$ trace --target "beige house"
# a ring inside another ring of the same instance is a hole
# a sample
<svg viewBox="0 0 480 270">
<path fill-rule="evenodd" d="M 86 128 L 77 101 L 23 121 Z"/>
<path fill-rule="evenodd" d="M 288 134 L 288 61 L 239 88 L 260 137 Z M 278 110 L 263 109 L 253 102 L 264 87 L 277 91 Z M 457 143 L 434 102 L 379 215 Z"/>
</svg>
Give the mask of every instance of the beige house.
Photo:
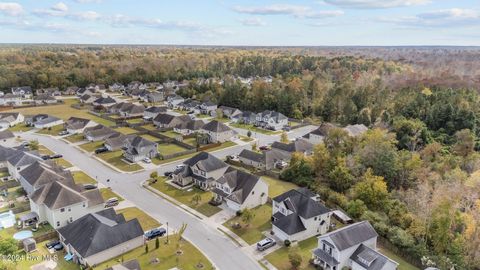
<svg viewBox="0 0 480 270">
<path fill-rule="evenodd" d="M 216 120 L 214 120 L 206 124 L 201 128 L 200 132 L 207 134 L 211 143 L 221 143 L 232 140 L 236 134 L 236 132 L 232 129 L 223 123 Z"/>
</svg>

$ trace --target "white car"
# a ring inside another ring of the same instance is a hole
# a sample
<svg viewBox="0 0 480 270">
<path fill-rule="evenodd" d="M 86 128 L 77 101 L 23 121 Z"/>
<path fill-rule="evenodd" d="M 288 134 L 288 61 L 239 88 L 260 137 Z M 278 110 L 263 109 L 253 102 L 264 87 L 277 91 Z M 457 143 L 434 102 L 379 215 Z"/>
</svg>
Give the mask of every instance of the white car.
<svg viewBox="0 0 480 270">
<path fill-rule="evenodd" d="M 175 170 L 178 170 L 185 167 L 185 164 L 178 164 L 180 165 L 176 165 Z"/>
<path fill-rule="evenodd" d="M 147 157 L 143 159 L 144 162 L 148 164 L 150 164 L 152 162 L 150 158 Z"/>
</svg>

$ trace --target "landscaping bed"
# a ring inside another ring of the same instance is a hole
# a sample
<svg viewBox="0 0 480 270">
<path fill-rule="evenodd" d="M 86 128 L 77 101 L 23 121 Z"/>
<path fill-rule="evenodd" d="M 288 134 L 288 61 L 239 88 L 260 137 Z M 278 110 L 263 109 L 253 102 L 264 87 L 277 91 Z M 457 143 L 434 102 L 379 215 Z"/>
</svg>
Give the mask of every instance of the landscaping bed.
<svg viewBox="0 0 480 270">
<path fill-rule="evenodd" d="M 122 171 L 129 171 L 127 172 L 137 171 L 142 169 L 144 168 L 137 164 L 132 164 L 128 163 L 123 160 L 123 151 L 119 150 L 119 151 L 108 152 L 102 153 L 97 155 L 97 157 L 101 159 Z"/>
<path fill-rule="evenodd" d="M 255 243 L 259 241 L 264 238 L 263 231 L 271 231 L 271 226 L 272 206 L 269 204 L 265 204 L 250 210 L 254 216 L 247 226 L 244 222 L 241 216 L 237 216 L 229 220 L 223 224 L 225 226 L 244 240 L 250 245 Z M 241 227 L 240 228 L 236 228 L 235 224 L 239 223 Z"/>
</svg>

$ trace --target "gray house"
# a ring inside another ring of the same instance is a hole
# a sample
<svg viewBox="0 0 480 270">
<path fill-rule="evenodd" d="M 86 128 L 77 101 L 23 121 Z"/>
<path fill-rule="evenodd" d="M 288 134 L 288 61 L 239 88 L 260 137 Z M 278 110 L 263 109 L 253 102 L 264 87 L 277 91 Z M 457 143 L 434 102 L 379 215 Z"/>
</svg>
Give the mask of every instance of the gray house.
<svg viewBox="0 0 480 270">
<path fill-rule="evenodd" d="M 150 121 L 154 119 L 155 117 L 161 113 L 166 113 L 167 111 L 167 107 L 165 107 L 151 106 L 144 110 L 143 117 L 146 120 Z"/>
<path fill-rule="evenodd" d="M 142 160 L 146 158 L 155 158 L 158 154 L 157 143 L 148 140 L 140 136 L 136 136 L 135 138 L 126 141 L 125 145 L 126 151 L 125 149 L 123 155 L 129 162 L 137 162 Z"/>
<path fill-rule="evenodd" d="M 96 126 L 85 128 L 84 131 L 85 138 L 90 141 L 101 141 L 113 136 L 116 136 L 119 132 L 116 131 L 110 128 L 106 127 L 102 125 L 96 125 Z"/>
<path fill-rule="evenodd" d="M 201 128 L 201 132 L 207 134 L 209 137 L 209 141 L 212 143 L 222 143 L 231 140 L 237 133 L 232 129 L 223 123 L 219 121 L 215 120 L 212 121 L 206 124 Z"/>
<path fill-rule="evenodd" d="M 166 113 L 161 113 L 156 116 L 153 120 L 153 124 L 158 127 L 161 128 L 169 128 L 173 129 L 173 128 L 186 122 L 189 122 L 193 120 L 187 115 L 176 116 Z"/>
<path fill-rule="evenodd" d="M 73 183 L 73 178 L 70 172 L 62 169 L 62 168 L 52 163 L 48 164 L 44 162 L 37 161 L 20 171 L 19 182 L 28 195 L 32 194 L 36 190 L 45 185 L 56 181 Z"/>
</svg>

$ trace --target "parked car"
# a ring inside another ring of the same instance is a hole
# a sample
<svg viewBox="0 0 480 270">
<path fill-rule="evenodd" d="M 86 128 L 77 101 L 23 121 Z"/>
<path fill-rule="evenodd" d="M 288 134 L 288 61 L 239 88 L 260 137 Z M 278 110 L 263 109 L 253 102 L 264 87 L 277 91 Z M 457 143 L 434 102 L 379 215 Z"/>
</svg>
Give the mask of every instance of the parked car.
<svg viewBox="0 0 480 270">
<path fill-rule="evenodd" d="M 282 128 L 284 131 L 291 131 L 291 127 L 290 126 L 286 126 Z"/>
<path fill-rule="evenodd" d="M 270 149 L 270 147 L 268 146 L 260 146 L 259 149 L 263 151 L 271 150 Z"/>
<path fill-rule="evenodd" d="M 105 147 L 99 147 L 101 148 L 97 148 L 95 151 L 95 154 L 98 154 L 103 153 L 108 151 L 109 150 Z"/>
<path fill-rule="evenodd" d="M 181 169 L 185 167 L 185 164 L 178 164 L 180 165 L 176 165 L 175 169 L 177 170 Z"/>
<path fill-rule="evenodd" d="M 54 250 L 57 251 L 63 250 L 64 247 L 63 244 L 59 243 L 52 248 L 56 249 Z"/>
<path fill-rule="evenodd" d="M 164 176 L 167 177 L 171 177 L 173 173 L 174 172 L 168 171 L 166 172 L 164 172 Z"/>
<path fill-rule="evenodd" d="M 60 154 L 53 154 L 55 155 L 51 155 L 50 158 L 51 159 L 56 159 L 61 158 L 64 156 Z"/>
<path fill-rule="evenodd" d="M 114 197 L 109 199 L 105 202 L 105 208 L 111 207 L 115 206 L 119 204 L 119 202 L 118 198 Z"/>
<path fill-rule="evenodd" d="M 20 146 L 25 147 L 27 147 L 31 144 L 27 141 L 23 141 L 25 142 L 22 142 Z"/>
<path fill-rule="evenodd" d="M 259 251 L 263 251 L 275 245 L 276 245 L 276 241 L 270 238 L 266 238 L 258 242 L 257 243 L 257 250 Z"/>
<path fill-rule="evenodd" d="M 69 134 L 69 132 L 65 130 L 58 133 L 59 136 L 64 136 Z"/>
<path fill-rule="evenodd" d="M 276 164 L 277 169 L 283 169 L 287 167 L 288 165 L 288 163 L 284 161 L 280 161 L 276 163 Z"/>
<path fill-rule="evenodd" d="M 150 164 L 152 162 L 150 158 L 147 157 L 143 159 L 143 163 L 144 162 L 148 164 Z"/>
<path fill-rule="evenodd" d="M 49 249 L 53 248 L 54 247 L 59 244 L 61 244 L 59 240 L 53 240 L 51 241 L 46 243 L 46 248 Z"/>
<path fill-rule="evenodd" d="M 162 228 L 156 228 L 146 232 L 145 233 L 144 235 L 147 240 L 149 240 L 153 239 L 157 237 L 160 237 L 166 234 L 166 229 Z"/>
<path fill-rule="evenodd" d="M 92 184 L 85 184 L 83 185 L 84 189 L 89 190 L 96 189 L 97 187 L 96 185 Z"/>
<path fill-rule="evenodd" d="M 228 154 L 227 159 L 229 159 L 233 161 L 239 161 L 239 157 L 236 155 L 229 155 Z"/>
<path fill-rule="evenodd" d="M 51 158 L 50 155 L 43 155 L 40 157 L 44 160 L 49 160 Z"/>
</svg>

